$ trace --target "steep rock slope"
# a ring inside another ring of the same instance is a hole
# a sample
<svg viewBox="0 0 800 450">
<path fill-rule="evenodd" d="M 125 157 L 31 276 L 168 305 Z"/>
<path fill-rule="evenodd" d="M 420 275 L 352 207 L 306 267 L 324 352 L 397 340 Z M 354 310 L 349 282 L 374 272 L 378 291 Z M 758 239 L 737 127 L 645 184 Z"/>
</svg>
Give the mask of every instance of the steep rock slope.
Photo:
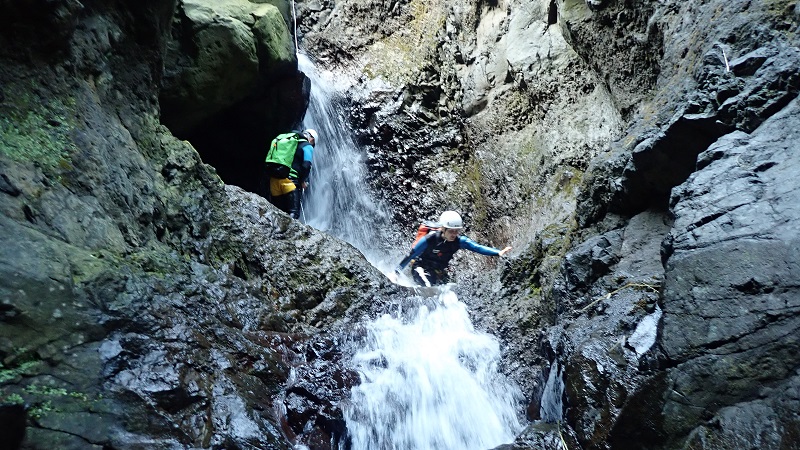
<svg viewBox="0 0 800 450">
<path fill-rule="evenodd" d="M 0 2 L 3 24 L 0 34 L 0 269 L 0 397 L 2 447 L 37 449 L 232 448 L 293 448 L 296 433 L 311 429 L 321 441 L 330 440 L 340 417 L 331 416 L 327 428 L 305 426 L 307 417 L 293 414 L 313 390 L 297 389 L 287 395 L 286 384 L 293 369 L 334 355 L 317 332 L 330 329 L 346 311 L 364 311 L 376 296 L 390 300 L 394 292 L 354 248 L 293 221 L 261 198 L 224 183 L 188 142 L 177 140 L 160 122 L 158 97 L 166 45 L 176 6 L 175 1 L 105 2 L 65 1 L 35 3 Z M 339 377 L 345 389 L 353 378 Z"/>
</svg>

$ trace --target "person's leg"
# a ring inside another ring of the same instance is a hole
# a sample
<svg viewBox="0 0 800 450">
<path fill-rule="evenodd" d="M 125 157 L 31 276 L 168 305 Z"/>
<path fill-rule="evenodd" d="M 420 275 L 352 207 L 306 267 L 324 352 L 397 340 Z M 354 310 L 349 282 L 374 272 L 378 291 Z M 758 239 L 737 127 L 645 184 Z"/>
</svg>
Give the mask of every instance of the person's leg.
<svg viewBox="0 0 800 450">
<path fill-rule="evenodd" d="M 412 273 L 412 277 L 415 283 L 420 286 L 427 286 L 429 283 L 426 276 L 424 278 L 424 269 L 422 275 L 420 272 L 419 267 L 415 267 L 417 268 L 412 268 L 411 273 Z"/>
<path fill-rule="evenodd" d="M 439 279 L 437 275 L 438 270 L 423 267 L 418 265 L 413 265 L 411 270 L 412 274 L 412 277 L 417 284 L 421 286 L 434 286 L 439 284 Z"/>
<path fill-rule="evenodd" d="M 290 214 L 291 197 L 293 193 L 290 193 L 282 195 L 275 196 L 271 196 L 270 202 L 282 211 L 286 213 Z"/>
<path fill-rule="evenodd" d="M 262 175 L 259 186 L 259 190 L 261 191 L 258 193 L 271 202 L 271 196 L 270 177 L 265 164 L 262 170 Z"/>
<path fill-rule="evenodd" d="M 436 269 L 431 271 L 432 273 L 432 277 L 431 285 L 443 285 L 449 283 L 449 274 L 446 269 Z"/>
<path fill-rule="evenodd" d="M 288 213 L 291 217 L 295 219 L 299 219 L 301 210 L 300 208 L 302 192 L 299 188 L 286 195 L 288 198 Z"/>
</svg>

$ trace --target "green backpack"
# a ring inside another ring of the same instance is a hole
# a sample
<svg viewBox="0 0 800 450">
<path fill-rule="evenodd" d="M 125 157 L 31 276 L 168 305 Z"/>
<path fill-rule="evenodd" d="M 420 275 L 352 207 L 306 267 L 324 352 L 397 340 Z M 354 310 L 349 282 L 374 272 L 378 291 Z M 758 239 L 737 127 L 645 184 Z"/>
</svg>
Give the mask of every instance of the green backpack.
<svg viewBox="0 0 800 450">
<path fill-rule="evenodd" d="M 296 132 L 291 132 L 278 135 L 271 143 L 268 153 L 265 160 L 267 173 L 271 178 L 278 178 L 297 177 L 297 173 L 292 167 L 298 144 L 307 140 Z"/>
</svg>

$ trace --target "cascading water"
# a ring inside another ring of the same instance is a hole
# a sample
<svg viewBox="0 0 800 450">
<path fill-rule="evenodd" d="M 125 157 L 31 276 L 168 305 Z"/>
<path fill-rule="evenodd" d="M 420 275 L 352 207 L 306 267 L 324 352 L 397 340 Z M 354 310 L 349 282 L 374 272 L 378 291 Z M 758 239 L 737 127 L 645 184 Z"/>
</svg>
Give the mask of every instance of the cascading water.
<svg viewBox="0 0 800 450">
<path fill-rule="evenodd" d="M 516 412 L 521 399 L 520 390 L 498 373 L 499 343 L 489 335 L 475 331 L 469 319 L 465 305 L 457 300 L 455 293 L 447 291 L 424 306 L 412 307 L 410 299 L 406 311 L 383 316 L 365 325 L 368 334 L 348 349 L 355 367 L 361 375 L 363 382 L 352 390 L 352 396 L 344 411 L 353 450 L 462 450 L 490 448 L 512 440 L 521 427 Z M 300 68 L 311 80 L 311 98 L 304 125 L 319 132 L 320 138 L 314 154 L 314 165 L 304 205 L 303 220 L 309 225 L 345 240 L 357 248 L 375 265 L 388 272 L 403 257 L 394 238 L 389 237 L 394 228 L 386 208 L 372 196 L 366 182 L 367 172 L 362 156 L 352 138 L 345 118 L 332 100 L 338 95 L 333 74 L 321 74 L 307 56 L 299 55 Z"/>
<path fill-rule="evenodd" d="M 346 119 L 335 105 L 335 100 L 341 87 L 336 85 L 336 80 L 331 73 L 321 73 L 307 56 L 298 54 L 299 68 L 309 77 L 312 86 L 309 105 L 304 121 L 305 128 L 314 128 L 319 132 L 320 140 L 314 154 L 313 169 L 303 205 L 303 221 L 313 227 L 345 240 L 356 247 L 374 264 L 386 258 L 397 245 L 387 234 L 395 228 L 386 207 L 373 196 L 366 182 L 367 171 L 362 154 L 354 142 Z M 394 258 L 399 260 L 400 255 L 395 253 Z"/>
<path fill-rule="evenodd" d="M 547 381 L 544 387 L 541 401 L 540 416 L 544 422 L 554 423 L 562 421 L 564 383 L 563 382 L 562 371 L 557 361 L 554 361 L 550 369 Z"/>
<path fill-rule="evenodd" d="M 470 322 L 465 305 L 458 301 L 454 293 L 445 291 L 431 307 L 423 306 L 412 310 L 408 320 L 388 314 L 367 325 L 367 335 L 352 359 L 362 378 L 362 383 L 353 389 L 351 404 L 344 410 L 353 450 L 451 450 L 487 449 L 511 441 L 521 428 L 515 408 L 521 396 L 519 390 L 496 371 L 500 354 L 498 342 L 489 335 L 476 332 Z"/>
</svg>

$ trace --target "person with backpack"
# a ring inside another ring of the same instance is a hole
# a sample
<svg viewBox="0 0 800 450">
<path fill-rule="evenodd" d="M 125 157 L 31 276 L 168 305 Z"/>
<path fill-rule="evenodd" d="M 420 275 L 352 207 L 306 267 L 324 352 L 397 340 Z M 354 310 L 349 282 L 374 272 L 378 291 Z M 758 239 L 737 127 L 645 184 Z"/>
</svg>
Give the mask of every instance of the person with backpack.
<svg viewBox="0 0 800 450">
<path fill-rule="evenodd" d="M 410 262 L 412 270 L 413 279 L 422 286 L 445 284 L 450 280 L 446 269 L 457 250 L 464 249 L 488 256 L 503 256 L 513 248 L 508 246 L 502 250 L 478 244 L 467 236 L 461 235 L 463 228 L 463 222 L 461 217 L 456 211 L 444 211 L 439 219 L 437 228 L 424 224 L 420 226 L 420 230 L 410 252 L 399 264 L 395 270 L 397 276 Z"/>
<path fill-rule="evenodd" d="M 295 131 L 278 135 L 271 143 L 265 162 L 265 172 L 268 179 L 267 196 L 270 202 L 293 218 L 298 219 L 300 214 L 303 189 L 307 188 L 307 180 L 312 167 L 313 151 L 318 138 L 317 132 L 312 129 L 306 129 L 302 133 Z"/>
</svg>

